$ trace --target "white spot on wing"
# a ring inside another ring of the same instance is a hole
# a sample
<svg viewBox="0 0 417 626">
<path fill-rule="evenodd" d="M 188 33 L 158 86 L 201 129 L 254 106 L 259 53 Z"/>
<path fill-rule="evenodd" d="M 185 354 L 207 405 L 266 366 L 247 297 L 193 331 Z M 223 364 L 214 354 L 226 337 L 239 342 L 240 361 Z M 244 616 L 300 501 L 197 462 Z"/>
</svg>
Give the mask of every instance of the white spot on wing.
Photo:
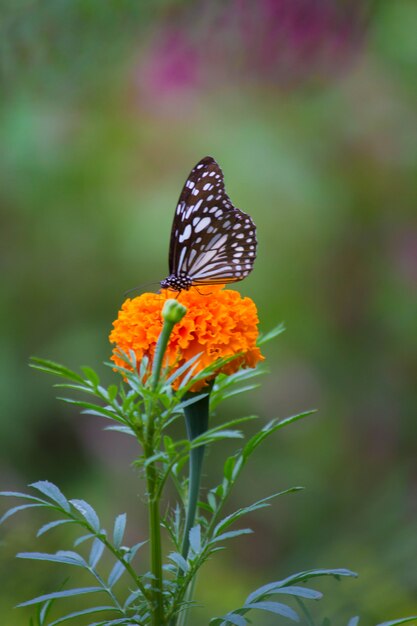
<svg viewBox="0 0 417 626">
<path fill-rule="evenodd" d="M 198 232 L 202 231 L 205 228 L 211 223 L 211 218 L 209 217 L 206 217 L 202 218 L 195 228 L 195 231 Z"/>
<path fill-rule="evenodd" d="M 186 228 L 185 228 L 183 233 L 179 236 L 179 242 L 181 243 L 186 240 L 191 236 L 192 229 L 190 224 L 187 224 Z"/>
<path fill-rule="evenodd" d="M 181 251 L 181 252 L 177 268 L 177 273 L 181 271 L 182 266 L 186 252 L 187 248 L 185 246 Z"/>
</svg>

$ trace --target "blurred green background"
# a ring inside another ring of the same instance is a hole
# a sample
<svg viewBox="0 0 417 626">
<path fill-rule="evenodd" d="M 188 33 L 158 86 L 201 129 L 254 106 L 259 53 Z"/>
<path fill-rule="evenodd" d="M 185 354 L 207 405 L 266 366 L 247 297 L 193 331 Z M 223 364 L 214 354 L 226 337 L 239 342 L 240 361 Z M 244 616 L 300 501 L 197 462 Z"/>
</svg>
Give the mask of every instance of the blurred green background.
<svg viewBox="0 0 417 626">
<path fill-rule="evenodd" d="M 216 2 L 105 0 L 3 0 L 1 7 L 0 159 L 1 263 L 0 437 L 2 489 L 23 489 L 27 483 L 47 478 L 58 483 L 68 496 L 89 499 L 108 523 L 115 513 L 127 510 L 132 540 L 147 537 L 140 479 L 130 465 L 136 450 L 121 434 L 103 432 L 101 420 L 83 416 L 55 400 L 51 380 L 28 368 L 28 357 L 33 354 L 76 367 L 85 363 L 98 368 L 108 382 L 113 374 L 100 364 L 109 358 L 108 334 L 126 289 L 166 277 L 170 224 L 178 196 L 189 170 L 204 155 L 214 155 L 224 170 L 227 189 L 235 204 L 251 214 L 258 227 L 259 253 L 253 274 L 237 287 L 256 301 L 264 331 L 283 320 L 288 331 L 265 350 L 270 373 L 259 391 L 225 405 L 218 420 L 256 412 L 266 420 L 317 406 L 320 413 L 276 436 L 252 462 L 229 505 L 234 508 L 291 485 L 305 485 L 304 493 L 283 499 L 250 519 L 255 536 L 239 541 L 207 565 L 196 599 L 206 606 L 195 613 L 193 624 L 206 624 L 209 617 L 236 607 L 255 586 L 311 567 L 348 567 L 360 573 L 359 579 L 318 585 L 327 595 L 314 609 L 316 615 L 344 625 L 351 615 L 362 615 L 361 626 L 417 612 L 417 474 L 416 470 L 417 404 L 417 141 L 416 122 L 417 4 L 412 0 L 366 2 L 318 0 L 272 0 Z M 4 525 L 0 550 L 0 613 L 4 626 L 27 626 L 31 611 L 11 608 L 18 602 L 55 589 L 68 575 L 59 566 L 30 564 L 14 559 L 14 553 L 32 548 L 38 515 L 27 512 Z M 229 446 L 221 444 L 206 460 L 204 484 L 214 484 Z M 70 549 L 70 538 L 58 529 L 35 543 L 38 550 Z M 256 625 L 282 624 L 286 620 L 258 615 Z"/>
</svg>

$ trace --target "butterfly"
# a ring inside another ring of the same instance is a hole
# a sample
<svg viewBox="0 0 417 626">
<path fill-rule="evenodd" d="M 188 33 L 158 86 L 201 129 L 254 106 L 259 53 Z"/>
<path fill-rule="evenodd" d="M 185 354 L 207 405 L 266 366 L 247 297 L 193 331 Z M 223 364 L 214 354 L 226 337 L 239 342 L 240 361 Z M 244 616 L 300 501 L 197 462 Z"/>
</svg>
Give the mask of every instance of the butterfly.
<svg viewBox="0 0 417 626">
<path fill-rule="evenodd" d="M 193 169 L 187 179 L 181 193 L 175 213 L 171 233 L 169 255 L 169 276 L 160 282 L 161 287 L 177 291 L 188 290 L 194 286 L 229 283 L 240 281 L 252 271 L 256 255 L 257 242 L 255 225 L 251 217 L 234 206 L 225 191 L 223 174 L 217 162 L 211 157 L 204 157 Z"/>
</svg>

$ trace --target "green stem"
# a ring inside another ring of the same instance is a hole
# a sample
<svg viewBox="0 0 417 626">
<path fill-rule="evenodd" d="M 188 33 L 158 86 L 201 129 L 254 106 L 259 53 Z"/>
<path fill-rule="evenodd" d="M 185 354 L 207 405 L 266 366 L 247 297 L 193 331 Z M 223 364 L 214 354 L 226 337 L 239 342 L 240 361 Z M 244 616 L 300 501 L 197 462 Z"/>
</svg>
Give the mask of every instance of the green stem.
<svg viewBox="0 0 417 626">
<path fill-rule="evenodd" d="M 189 463 L 189 479 L 188 498 L 185 525 L 181 552 L 183 557 L 187 559 L 190 544 L 189 539 L 189 534 L 194 524 L 196 515 L 200 489 L 201 477 L 205 446 L 200 446 L 190 450 Z M 209 418 L 209 395 L 212 387 L 208 387 L 208 394 L 197 402 L 188 406 L 184 410 L 187 434 L 190 441 L 207 431 Z M 178 616 L 177 626 L 184 626 L 187 619 L 188 610 L 186 607 Z M 187 601 L 191 602 L 193 596 L 195 579 L 188 586 L 185 595 Z M 188 397 L 193 397 L 191 392 Z"/>
<path fill-rule="evenodd" d="M 160 499 L 160 491 L 158 487 L 158 477 L 156 465 L 152 463 L 147 466 L 146 473 L 148 497 L 151 568 L 153 579 L 152 583 L 154 607 L 152 614 L 152 626 L 163 626 L 164 622 L 163 587 L 161 532 L 159 503 Z M 163 360 L 171 332 L 176 322 L 165 319 L 162 330 L 157 342 L 150 381 L 152 391 L 156 391 L 160 377 Z M 153 401 L 147 429 L 147 443 L 145 453 L 149 459 L 155 451 L 155 401 Z"/>
<path fill-rule="evenodd" d="M 159 499 L 156 493 L 157 487 L 157 478 L 155 465 L 151 464 L 147 470 L 147 479 L 149 503 L 149 526 L 150 538 L 151 560 L 151 570 L 154 578 L 152 582 L 152 586 L 154 590 L 153 596 L 154 602 L 154 610 L 152 613 L 152 622 L 153 626 L 162 626 L 164 622 L 163 591 L 162 556 L 160 522 Z"/>
<path fill-rule="evenodd" d="M 188 497 L 185 528 L 184 531 L 182 547 L 182 557 L 187 558 L 189 547 L 189 533 L 194 523 L 196 514 L 200 488 L 202 467 L 205 449 L 205 446 L 200 446 L 190 450 L 189 463 L 189 478 Z M 206 431 L 208 427 L 208 406 L 209 396 L 184 409 L 187 433 L 189 440 L 191 441 Z"/>
<path fill-rule="evenodd" d="M 165 320 L 163 326 L 162 330 L 157 342 L 153 363 L 151 381 L 151 387 L 153 391 L 155 391 L 159 381 L 162 365 L 163 359 L 171 333 L 175 324 L 175 322 Z"/>
<path fill-rule="evenodd" d="M 129 574 L 134 581 L 138 588 L 142 593 L 145 599 L 149 600 L 150 596 L 148 590 L 144 586 L 142 582 L 135 572 L 131 565 L 121 557 L 119 552 L 107 539 L 100 536 L 100 539 L 104 544 L 107 548 L 123 565 L 125 569 Z"/>
</svg>

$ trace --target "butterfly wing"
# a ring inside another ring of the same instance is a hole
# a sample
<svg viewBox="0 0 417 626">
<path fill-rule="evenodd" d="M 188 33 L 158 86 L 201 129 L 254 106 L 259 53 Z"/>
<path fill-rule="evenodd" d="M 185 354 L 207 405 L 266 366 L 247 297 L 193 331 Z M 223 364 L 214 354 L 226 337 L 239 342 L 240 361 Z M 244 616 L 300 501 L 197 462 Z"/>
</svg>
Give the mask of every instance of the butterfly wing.
<svg viewBox="0 0 417 626">
<path fill-rule="evenodd" d="M 171 235 L 169 258 L 170 273 L 176 275 L 187 275 L 195 285 L 236 282 L 247 276 L 253 268 L 253 264 L 256 257 L 256 228 L 250 216 L 234 207 L 225 190 L 223 174 L 217 162 L 211 157 L 204 157 L 192 170 L 181 193 L 174 217 Z"/>
</svg>

